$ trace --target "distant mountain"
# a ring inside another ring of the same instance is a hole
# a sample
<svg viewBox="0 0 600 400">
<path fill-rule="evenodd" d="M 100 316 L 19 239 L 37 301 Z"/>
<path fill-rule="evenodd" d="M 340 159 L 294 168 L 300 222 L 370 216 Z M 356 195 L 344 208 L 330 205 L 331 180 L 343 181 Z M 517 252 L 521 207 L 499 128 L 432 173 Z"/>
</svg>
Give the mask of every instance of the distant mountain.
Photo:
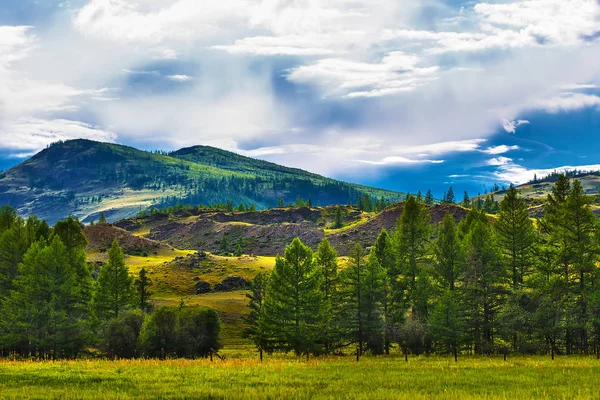
<svg viewBox="0 0 600 400">
<path fill-rule="evenodd" d="M 280 198 L 286 203 L 295 201 L 297 197 L 312 201 L 313 205 L 345 204 L 367 194 L 374 198 L 397 201 L 405 197 L 401 193 L 342 182 L 304 171 L 250 158 L 212 147 L 198 146 L 182 149 L 169 154 L 158 154 L 140 150 L 127 146 L 79 139 L 55 143 L 30 158 L 0 174 L 0 204 L 11 204 L 23 215 L 36 214 L 52 223 L 70 214 L 85 220 L 96 218 L 103 211 L 109 220 L 117 220 L 135 215 L 138 211 L 152 206 L 163 207 L 181 203 L 195 205 L 231 202 L 235 204 L 256 205 L 259 209 L 277 205 Z"/>
</svg>

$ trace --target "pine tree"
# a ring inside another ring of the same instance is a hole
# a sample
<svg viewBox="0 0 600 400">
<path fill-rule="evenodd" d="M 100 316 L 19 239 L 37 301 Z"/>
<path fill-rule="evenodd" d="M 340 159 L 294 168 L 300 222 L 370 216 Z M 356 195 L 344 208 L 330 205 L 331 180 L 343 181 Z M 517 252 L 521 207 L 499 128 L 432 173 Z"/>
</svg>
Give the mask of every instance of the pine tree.
<svg viewBox="0 0 600 400">
<path fill-rule="evenodd" d="M 454 192 L 452 186 L 451 186 L 446 194 L 445 198 L 445 202 L 449 204 L 454 204 L 455 202 L 455 197 Z"/>
<path fill-rule="evenodd" d="M 364 297 L 364 282 L 366 273 L 365 252 L 358 242 L 351 251 L 350 256 L 350 266 L 342 272 L 343 292 L 344 299 L 342 303 L 345 318 L 347 335 L 351 342 L 357 344 L 357 360 L 361 356 L 364 350 L 365 334 Z"/>
<path fill-rule="evenodd" d="M 384 349 L 386 354 L 389 354 L 391 342 L 399 322 L 402 320 L 405 310 L 401 307 L 402 302 L 393 295 L 402 292 L 397 286 L 398 280 L 398 270 L 396 267 L 396 260 L 394 254 L 394 250 L 391 237 L 384 228 L 378 236 L 375 244 L 371 251 L 384 271 L 382 302 L 384 323 Z"/>
<path fill-rule="evenodd" d="M 453 291 L 457 282 L 461 279 L 464 271 L 465 257 L 462 244 L 460 240 L 455 219 L 451 214 L 446 213 L 439 227 L 438 234 L 434 247 L 435 261 L 433 265 L 433 273 L 437 280 L 445 290 Z"/>
<path fill-rule="evenodd" d="M 433 195 L 431 189 L 428 189 L 428 190 L 425 197 L 425 204 L 428 205 L 433 205 L 434 201 Z"/>
<path fill-rule="evenodd" d="M 115 238 L 108 252 L 108 262 L 100 268 L 97 285 L 97 289 L 94 298 L 94 307 L 97 318 L 106 320 L 113 318 L 118 317 L 120 311 L 127 309 L 132 305 L 134 299 L 133 286 L 133 280 L 125 263 L 122 250 Z"/>
<path fill-rule="evenodd" d="M 430 319 L 430 330 L 434 341 L 437 341 L 441 343 L 445 352 L 452 354 L 457 361 L 458 349 L 463 339 L 465 326 L 460 311 L 458 297 L 456 291 L 445 289 L 433 309 Z"/>
<path fill-rule="evenodd" d="M 465 290 L 468 324 L 476 353 L 490 353 L 493 349 L 493 339 L 497 326 L 495 317 L 503 303 L 507 278 L 506 270 L 502 262 L 502 256 L 498 248 L 493 230 L 488 222 L 483 222 L 479 219 L 475 219 L 469 227 L 469 232 L 466 238 L 467 258 L 463 285 Z"/>
<path fill-rule="evenodd" d="M 432 230 L 430 223 L 430 216 L 427 208 L 422 203 L 418 203 L 415 198 L 411 196 L 405 203 L 403 212 L 396 223 L 396 231 L 394 240 L 399 269 L 398 271 L 405 281 L 407 303 L 412 309 L 412 315 L 418 319 L 426 320 L 428 310 L 419 308 L 420 302 L 418 302 L 419 292 L 418 280 L 424 267 L 429 261 L 428 253 L 430 249 Z"/>
<path fill-rule="evenodd" d="M 152 294 L 149 288 L 152 284 L 151 280 L 148 276 L 146 269 L 142 268 L 139 273 L 139 277 L 135 281 L 134 283 L 137 294 L 138 299 L 139 309 L 144 312 L 148 312 L 149 310 L 150 304 L 149 300 Z"/>
<path fill-rule="evenodd" d="M 293 350 L 297 355 L 314 353 L 319 351 L 319 334 L 324 331 L 324 327 L 329 323 L 326 318 L 329 306 L 324 299 L 324 294 L 321 289 L 323 277 L 321 269 L 317 268 L 313 260 L 313 251 L 296 237 L 286 249 L 283 257 L 277 257 L 275 265 L 270 277 L 264 304 L 265 311 L 261 320 L 261 328 L 269 338 L 273 338 L 272 346 L 275 350 L 288 351 Z"/>
<path fill-rule="evenodd" d="M 68 261 L 68 251 L 56 235 L 48 247 L 44 240 L 34 243 L 27 252 L 20 267 L 20 274 L 14 283 L 14 289 L 4 305 L 2 325 L 7 326 L 9 331 L 7 344 L 21 349 L 21 354 L 26 355 L 30 354 L 42 357 L 47 354 L 52 357 L 75 356 L 85 345 L 87 337 L 87 309 L 82 307 L 83 301 L 79 297 L 83 291 L 78 287 L 80 283 L 77 273 Z"/>
<path fill-rule="evenodd" d="M 321 289 L 324 295 L 324 300 L 326 304 L 332 305 L 328 310 L 329 314 L 326 318 L 329 322 L 323 334 L 326 354 L 332 351 L 336 343 L 340 338 L 336 331 L 339 331 L 339 312 L 333 305 L 339 301 L 338 284 L 338 273 L 337 254 L 334 248 L 330 244 L 328 239 L 324 238 L 319 244 L 315 257 L 315 264 L 322 270 L 323 280 Z"/>
<path fill-rule="evenodd" d="M 105 216 L 104 212 L 102 212 L 99 214 L 99 218 L 98 223 L 100 223 L 98 224 L 107 223 L 107 220 Z"/>
<path fill-rule="evenodd" d="M 462 204 L 462 206 L 466 208 L 470 208 L 471 204 L 471 202 L 468 194 L 467 191 L 464 191 L 463 199 Z"/>
<path fill-rule="evenodd" d="M 342 210 L 340 206 L 339 205 L 336 209 L 334 219 L 334 229 L 338 229 L 343 227 L 344 225 L 343 215 Z"/>
<path fill-rule="evenodd" d="M 498 216 L 493 226 L 498 240 L 498 244 L 512 273 L 512 280 L 513 288 L 516 289 L 523 284 L 524 278 L 532 269 L 533 265 L 532 258 L 534 249 L 535 235 L 533 224 L 529 218 L 526 205 L 523 199 L 519 197 L 516 189 L 511 185 L 500 205 Z"/>
<path fill-rule="evenodd" d="M 266 296 L 267 285 L 270 276 L 259 272 L 250 285 L 250 289 L 246 296 L 249 300 L 248 306 L 250 309 L 250 313 L 243 319 L 246 325 L 242 336 L 251 338 L 259 352 L 261 362 L 262 361 L 263 355 L 263 351 L 270 351 L 269 342 L 268 338 L 265 333 L 261 328 L 260 321 L 263 311 L 264 300 Z"/>
</svg>

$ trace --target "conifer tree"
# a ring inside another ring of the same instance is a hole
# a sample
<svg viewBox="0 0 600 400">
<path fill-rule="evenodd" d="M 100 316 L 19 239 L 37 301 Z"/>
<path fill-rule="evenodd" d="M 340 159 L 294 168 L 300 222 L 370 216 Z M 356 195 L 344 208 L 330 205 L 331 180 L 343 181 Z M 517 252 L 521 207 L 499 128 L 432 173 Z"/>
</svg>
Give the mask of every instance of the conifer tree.
<svg viewBox="0 0 600 400">
<path fill-rule="evenodd" d="M 506 272 L 493 230 L 488 222 L 483 222 L 479 219 L 475 219 L 469 227 L 469 232 L 466 238 L 467 258 L 463 285 L 465 292 L 468 325 L 476 353 L 490 353 L 493 349 L 493 340 L 497 325 L 495 317 L 503 303 L 505 292 L 505 285 L 508 279 Z"/>
<path fill-rule="evenodd" d="M 122 250 L 115 238 L 108 252 L 108 262 L 100 268 L 98 278 L 97 287 L 94 298 L 94 308 L 97 317 L 105 320 L 118 317 L 120 312 L 130 307 L 133 303 L 134 298 L 133 285 L 133 280 L 125 263 Z"/>
<path fill-rule="evenodd" d="M 339 335 L 335 334 L 339 324 L 339 314 L 337 308 L 332 306 L 338 302 L 338 273 L 337 254 L 334 248 L 330 244 L 328 239 L 324 238 L 319 244 L 315 257 L 315 264 L 322 270 L 323 280 L 321 289 L 324 295 L 324 302 L 331 305 L 328 310 L 329 314 L 327 317 L 329 323 L 325 328 L 324 336 L 325 342 L 325 352 L 328 353 L 333 349 L 335 341 L 339 340 Z"/>
<path fill-rule="evenodd" d="M 396 224 L 396 230 L 394 239 L 399 273 L 405 281 L 404 285 L 406 288 L 406 302 L 412 309 L 413 316 L 424 321 L 427 316 L 427 309 L 421 309 L 418 307 L 424 303 L 418 301 L 419 294 L 418 277 L 423 276 L 421 273 L 425 265 L 430 260 L 427 256 L 430 249 L 432 230 L 430 223 L 430 216 L 428 210 L 422 203 L 418 203 L 414 197 L 410 196 L 408 200 L 405 202 L 404 209 Z M 398 292 L 396 296 L 401 296 Z"/>
<path fill-rule="evenodd" d="M 398 294 L 402 291 L 398 288 L 398 273 L 392 240 L 390 236 L 385 229 L 382 229 L 371 251 L 384 271 L 382 300 L 384 324 L 384 351 L 389 354 L 392 339 L 398 324 L 403 318 L 405 311 L 402 306 L 403 302 L 393 295 Z"/>
<path fill-rule="evenodd" d="M 263 309 L 269 276 L 261 272 L 256 275 L 250 286 L 250 289 L 246 296 L 249 300 L 248 306 L 250 309 L 250 313 L 244 319 L 246 326 L 243 332 L 243 336 L 251 338 L 259 352 L 261 362 L 262 361 L 263 355 L 263 351 L 271 351 L 268 338 L 262 328 L 260 322 L 261 318 L 263 318 Z"/>
<path fill-rule="evenodd" d="M 272 346 L 275 350 L 288 351 L 292 350 L 298 355 L 319 352 L 319 336 L 327 324 L 328 307 L 321 289 L 323 280 L 322 271 L 314 263 L 312 250 L 296 238 L 286 249 L 283 257 L 277 257 L 275 265 L 270 277 L 264 304 L 264 318 L 261 318 L 261 328 L 266 335 L 273 339 Z"/>
<path fill-rule="evenodd" d="M 149 300 L 152 294 L 149 288 L 152 284 L 151 280 L 148 276 L 146 269 L 142 268 L 139 273 L 138 277 L 134 283 L 137 294 L 138 300 L 139 309 L 144 312 L 146 312 L 149 310 L 150 304 Z"/>
<path fill-rule="evenodd" d="M 438 235 L 434 247 L 435 261 L 433 265 L 433 272 L 435 277 L 445 290 L 453 291 L 457 282 L 461 279 L 464 271 L 465 257 L 462 244 L 460 240 L 455 219 L 451 214 L 446 213 L 438 229 Z"/>
<path fill-rule="evenodd" d="M 87 316 L 87 308 L 82 307 L 83 301 L 80 297 L 82 292 L 78 287 L 80 283 L 77 273 L 68 261 L 68 251 L 56 235 L 48 247 L 43 239 L 33 244 L 25 256 L 20 268 L 20 274 L 14 283 L 14 289 L 4 305 L 2 323 L 9 328 L 8 344 L 21 349 L 23 355 L 33 354 L 41 357 L 48 355 L 52 357 L 74 356 L 84 347 L 88 335 Z"/>
<path fill-rule="evenodd" d="M 453 355 L 456 362 L 458 353 L 458 349 L 463 339 L 465 326 L 459 307 L 460 303 L 458 299 L 457 292 L 453 290 L 445 289 L 433 309 L 430 319 L 430 329 L 433 339 L 443 345 L 444 351 Z"/>
<path fill-rule="evenodd" d="M 425 204 L 428 205 L 433 205 L 434 201 L 433 195 L 431 189 L 428 189 L 428 190 L 425 197 Z"/>
<path fill-rule="evenodd" d="M 510 268 L 513 288 L 516 289 L 523 284 L 524 278 L 532 269 L 532 264 L 533 248 L 535 241 L 535 233 L 533 224 L 529 218 L 526 205 L 523 199 L 519 197 L 517 190 L 511 185 L 500 205 L 500 210 L 497 218 L 493 226 L 498 240 L 498 244 L 505 258 L 506 265 Z"/>
</svg>

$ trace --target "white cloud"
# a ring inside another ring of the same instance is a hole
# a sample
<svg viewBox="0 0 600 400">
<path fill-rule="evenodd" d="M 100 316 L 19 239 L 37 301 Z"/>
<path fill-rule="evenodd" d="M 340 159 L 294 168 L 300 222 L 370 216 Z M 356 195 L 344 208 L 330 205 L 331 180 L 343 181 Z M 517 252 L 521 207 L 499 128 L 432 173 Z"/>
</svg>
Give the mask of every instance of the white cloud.
<svg viewBox="0 0 600 400">
<path fill-rule="evenodd" d="M 237 40 L 231 45 L 218 45 L 211 47 L 214 49 L 223 50 L 233 54 L 251 54 L 267 56 L 282 55 L 309 56 L 320 56 L 333 54 L 335 51 L 327 47 L 327 43 L 322 42 L 325 38 L 315 35 L 307 35 L 299 36 L 293 35 L 291 36 L 252 37 Z"/>
<path fill-rule="evenodd" d="M 410 92 L 425 84 L 436 80 L 438 67 L 418 67 L 420 60 L 418 56 L 401 52 L 390 52 L 377 63 L 366 63 L 350 61 L 342 59 L 323 59 L 311 65 L 301 66 L 293 69 L 289 72 L 288 79 L 297 83 L 324 83 L 329 89 L 329 93 L 343 95 L 347 97 L 375 97 L 402 92 Z"/>
<path fill-rule="evenodd" d="M 492 166 L 502 166 L 510 164 L 513 160 L 509 158 L 501 156 L 499 157 L 493 158 L 486 161 L 486 164 Z"/>
<path fill-rule="evenodd" d="M 49 144 L 61 140 L 65 140 L 79 138 L 85 138 L 99 141 L 112 142 L 116 139 L 116 135 L 113 133 L 92 125 L 76 121 L 61 119 L 48 120 L 33 118 L 22 118 L 9 125 L 0 128 L 0 140 L 6 148 L 24 150 L 41 150 Z"/>
<path fill-rule="evenodd" d="M 541 169 L 530 169 L 518 164 L 511 162 L 500 165 L 497 171 L 493 174 L 495 178 L 503 182 L 507 182 L 517 184 L 522 184 L 531 181 L 536 176 L 539 178 L 546 176 L 554 172 L 563 172 L 576 170 L 589 171 L 596 171 L 600 170 L 600 164 L 573 166 L 562 166 L 553 168 Z"/>
<path fill-rule="evenodd" d="M 531 123 L 527 120 L 522 120 L 512 121 L 505 119 L 502 121 L 502 125 L 504 129 L 507 133 L 516 133 L 516 129 L 520 126 L 525 124 L 529 124 Z"/>
<path fill-rule="evenodd" d="M 401 146 L 392 148 L 391 151 L 396 154 L 411 155 L 438 155 L 459 152 L 469 152 L 478 150 L 481 144 L 487 140 L 485 139 L 469 139 L 471 140 L 453 141 L 411 146 Z"/>
<path fill-rule="evenodd" d="M 510 151 L 518 150 L 520 146 L 514 145 L 510 146 L 504 145 L 501 145 L 497 146 L 489 147 L 485 150 L 483 150 L 484 153 L 492 155 L 497 155 L 506 153 Z"/>
<path fill-rule="evenodd" d="M 178 82 L 186 82 L 192 79 L 192 77 L 187 75 L 170 75 L 166 77 L 170 80 Z"/>
<path fill-rule="evenodd" d="M 576 90 L 595 89 L 600 88 L 600 86 L 593 84 L 565 84 L 567 85 L 563 85 L 559 88 L 562 90 L 570 91 L 571 90 Z"/>
<path fill-rule="evenodd" d="M 593 107 L 600 107 L 600 96 L 577 93 L 564 93 L 547 99 L 538 100 L 534 103 L 534 107 L 552 113 L 577 110 L 582 108 Z"/>
<path fill-rule="evenodd" d="M 390 157 L 386 157 L 379 161 L 371 161 L 359 160 L 362 162 L 377 165 L 386 165 L 417 164 L 424 163 L 439 164 L 444 162 L 444 160 L 417 159 L 410 159 L 405 157 L 397 156 L 392 156 Z"/>
</svg>

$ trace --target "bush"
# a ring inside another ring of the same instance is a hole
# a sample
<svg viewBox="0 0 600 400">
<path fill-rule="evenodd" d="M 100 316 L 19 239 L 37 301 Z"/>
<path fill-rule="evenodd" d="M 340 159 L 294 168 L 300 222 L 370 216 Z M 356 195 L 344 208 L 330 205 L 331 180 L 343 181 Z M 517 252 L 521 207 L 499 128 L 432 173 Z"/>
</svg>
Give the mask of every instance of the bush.
<svg viewBox="0 0 600 400">
<path fill-rule="evenodd" d="M 220 323 L 218 315 L 213 309 L 190 308 L 186 308 L 180 311 L 177 326 L 177 340 L 178 346 L 177 355 L 180 357 L 194 358 L 199 357 L 207 357 L 211 350 L 218 350 L 221 346 L 219 341 Z"/>
<path fill-rule="evenodd" d="M 144 322 L 140 336 L 140 343 L 143 355 L 149 357 L 156 357 L 163 358 L 176 355 L 176 336 L 177 310 L 169 307 L 164 306 L 155 310 Z"/>
<path fill-rule="evenodd" d="M 109 321 L 103 339 L 103 347 L 106 353 L 111 357 L 126 358 L 133 358 L 140 355 L 138 339 L 141 331 L 144 319 L 143 313 L 138 310 L 122 312 L 118 317 Z"/>
<path fill-rule="evenodd" d="M 144 356 L 151 357 L 184 357 L 188 358 L 207 357 L 211 350 L 218 350 L 221 346 L 219 339 L 220 327 L 220 321 L 217 313 L 213 309 L 191 308 L 178 309 L 167 307 L 160 307 L 147 318 L 143 325 L 140 340 L 141 349 Z"/>
</svg>

